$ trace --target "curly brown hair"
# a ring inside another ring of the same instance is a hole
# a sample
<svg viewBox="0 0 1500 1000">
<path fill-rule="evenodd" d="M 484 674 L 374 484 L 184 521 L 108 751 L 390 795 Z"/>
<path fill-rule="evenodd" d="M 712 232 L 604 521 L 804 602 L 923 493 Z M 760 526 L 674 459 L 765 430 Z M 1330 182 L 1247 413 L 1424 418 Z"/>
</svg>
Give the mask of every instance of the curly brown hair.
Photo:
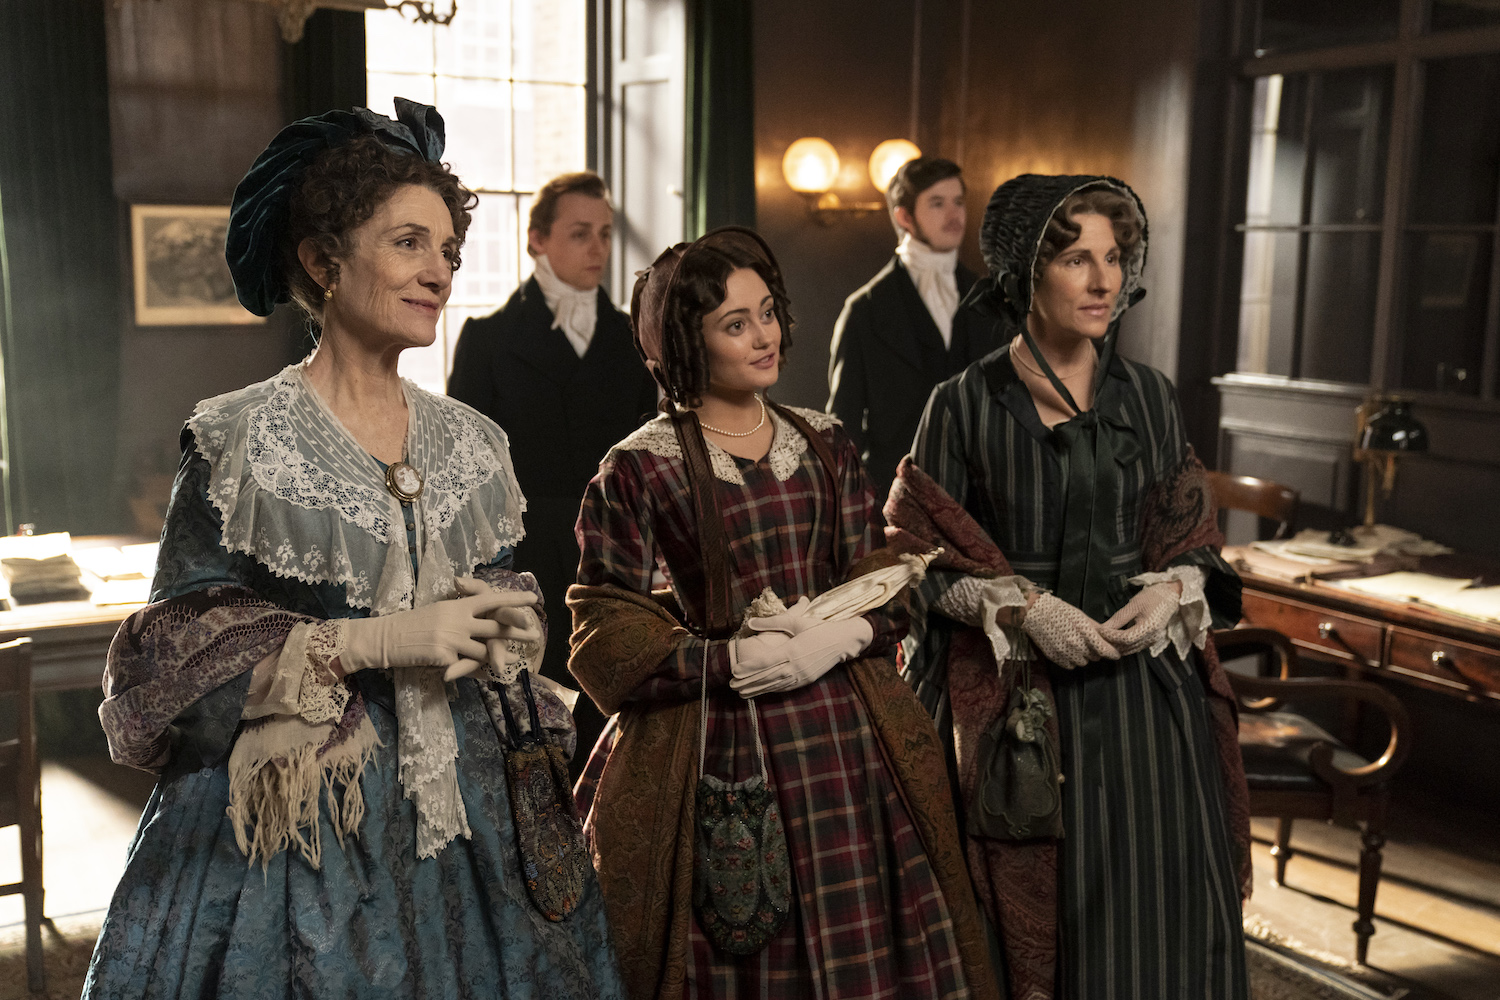
<svg viewBox="0 0 1500 1000">
<path fill-rule="evenodd" d="M 1140 250 L 1142 231 L 1141 221 L 1135 202 L 1127 195 L 1109 187 L 1092 187 L 1072 194 L 1062 201 L 1049 219 L 1039 246 L 1033 269 L 1033 285 L 1040 284 L 1045 267 L 1081 237 L 1081 227 L 1073 218 L 1078 215 L 1099 214 L 1110 221 L 1121 254 L 1122 270 L 1129 269 L 1125 266 Z"/>
<path fill-rule="evenodd" d="M 308 167 L 301 183 L 290 199 L 289 218 L 281 250 L 282 264 L 291 298 L 317 325 L 323 321 L 324 289 L 302 264 L 297 251 L 303 240 L 310 238 L 337 283 L 339 263 L 351 251 L 350 234 L 373 217 L 378 207 L 400 187 L 417 184 L 438 193 L 448 208 L 460 248 L 471 221 L 471 210 L 479 203 L 476 195 L 461 183 L 446 165 L 392 149 L 374 135 L 364 135 L 321 153 Z M 450 262 L 455 272 L 461 264 L 457 251 Z"/>
<path fill-rule="evenodd" d="M 781 272 L 767 245 L 744 229 L 728 228 L 710 233 L 693 245 L 674 247 L 682 252 L 668 288 L 668 301 L 662 305 L 660 359 L 655 374 L 665 393 L 664 410 L 671 405 L 681 409 L 699 407 L 710 382 L 709 358 L 702 334 L 703 320 L 722 305 L 727 295 L 727 280 L 735 271 L 748 268 L 761 277 L 772 297 L 773 310 L 781 328 L 779 365 L 784 365 L 787 350 L 792 346 L 793 319 Z M 646 321 L 643 299 L 651 277 L 644 272 L 633 291 L 631 315 L 634 324 Z"/>
</svg>

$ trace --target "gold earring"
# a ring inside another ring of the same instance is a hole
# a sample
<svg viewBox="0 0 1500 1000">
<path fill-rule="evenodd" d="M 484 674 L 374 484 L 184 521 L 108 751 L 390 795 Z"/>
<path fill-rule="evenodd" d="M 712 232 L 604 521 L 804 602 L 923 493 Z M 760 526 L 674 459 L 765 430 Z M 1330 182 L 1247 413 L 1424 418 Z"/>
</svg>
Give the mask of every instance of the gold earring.
<svg viewBox="0 0 1500 1000">
<path fill-rule="evenodd" d="M 334 286 L 329 286 L 325 291 L 323 297 L 325 301 L 331 301 L 334 296 Z"/>
</svg>

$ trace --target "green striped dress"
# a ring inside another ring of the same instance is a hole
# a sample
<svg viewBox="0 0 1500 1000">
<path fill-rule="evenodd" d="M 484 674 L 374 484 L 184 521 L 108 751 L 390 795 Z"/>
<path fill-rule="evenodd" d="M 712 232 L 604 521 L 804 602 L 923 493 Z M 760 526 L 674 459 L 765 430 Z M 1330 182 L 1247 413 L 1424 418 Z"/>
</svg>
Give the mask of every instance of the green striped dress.
<svg viewBox="0 0 1500 1000">
<path fill-rule="evenodd" d="M 1198 670 L 1169 647 L 1157 657 L 1142 653 L 1073 670 L 1051 667 L 1062 740 L 1065 836 L 1059 846 L 1057 997 L 1069 1000 L 1231 1000 L 1248 996 L 1237 873 L 1207 700 Z M 1068 465 L 1003 348 L 935 389 L 914 444 L 913 460 L 984 526 L 1017 573 L 1044 587 L 1053 588 L 1064 560 L 1083 559 L 1084 551 L 1064 551 L 1063 520 L 1067 505 Z M 1095 399 L 1097 415 L 1139 446 L 1125 449 L 1119 476 L 1106 477 L 1119 495 L 1095 497 L 1114 516 L 1094 519 L 1093 545 L 1108 547 L 1106 614 L 1124 605 L 1136 588 L 1126 581 L 1141 572 L 1141 539 L 1145 500 L 1152 486 L 1180 469 L 1190 455 L 1173 387 L 1161 372 L 1116 357 Z M 1203 567 L 1216 626 L 1238 617 L 1237 587 L 1223 586 L 1234 574 L 1214 548 L 1191 549 L 1173 561 Z M 919 603 L 930 609 L 956 576 L 936 571 L 925 582 Z M 929 630 L 942 631 L 945 621 L 933 610 Z"/>
</svg>

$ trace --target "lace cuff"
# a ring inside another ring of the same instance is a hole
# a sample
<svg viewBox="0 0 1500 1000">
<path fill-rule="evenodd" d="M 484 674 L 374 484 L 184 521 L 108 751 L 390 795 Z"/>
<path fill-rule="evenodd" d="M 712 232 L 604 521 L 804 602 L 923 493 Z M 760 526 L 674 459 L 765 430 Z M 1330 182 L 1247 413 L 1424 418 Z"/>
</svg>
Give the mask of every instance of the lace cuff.
<svg viewBox="0 0 1500 1000">
<path fill-rule="evenodd" d="M 1178 610 L 1169 621 L 1161 636 L 1150 647 L 1150 655 L 1158 656 L 1170 645 L 1174 647 L 1179 657 L 1185 659 L 1190 648 L 1204 649 L 1211 620 L 1211 613 L 1204 590 L 1206 574 L 1202 567 L 1195 565 L 1177 565 L 1158 573 L 1145 573 L 1131 578 L 1128 582 L 1144 587 L 1174 581 L 1182 583 Z"/>
<path fill-rule="evenodd" d="M 532 640 L 509 639 L 502 642 L 492 641 L 489 646 L 492 661 L 496 658 L 496 649 L 500 649 L 497 662 L 488 662 L 486 668 L 489 677 L 505 685 L 515 681 L 523 669 L 528 670 L 535 675 L 539 673 L 545 647 L 545 634 L 538 616 L 532 607 L 521 608 L 527 619 L 526 630 L 534 632 L 543 638 Z"/>
<path fill-rule="evenodd" d="M 943 614 L 964 624 L 982 628 L 989 640 L 997 662 L 1002 663 L 1009 659 L 1035 659 L 1029 640 L 1020 628 L 999 625 L 996 614 L 1003 608 L 1026 606 L 1027 592 L 1035 588 L 1022 576 L 1009 576 L 989 579 L 964 575 L 938 598 L 935 607 Z"/>
<path fill-rule="evenodd" d="M 295 715 L 312 724 L 336 721 L 342 717 L 350 696 L 349 689 L 330 667 L 330 662 L 344 650 L 345 628 L 342 618 L 312 625 L 300 623 L 290 631 L 279 655 L 257 665 L 251 693 L 242 712 L 242 718 L 255 719 L 273 715 Z M 271 675 L 267 678 L 261 674 L 263 668 Z"/>
</svg>

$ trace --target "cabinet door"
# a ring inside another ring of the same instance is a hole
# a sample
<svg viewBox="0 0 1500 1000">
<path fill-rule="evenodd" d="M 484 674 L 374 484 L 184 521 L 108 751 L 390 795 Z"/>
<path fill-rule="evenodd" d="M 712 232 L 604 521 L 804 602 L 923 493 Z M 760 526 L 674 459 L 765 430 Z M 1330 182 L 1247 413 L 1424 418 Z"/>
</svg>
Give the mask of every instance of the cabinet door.
<svg viewBox="0 0 1500 1000">
<path fill-rule="evenodd" d="M 684 0 L 609 0 L 611 23 L 611 156 L 609 181 L 617 206 L 611 281 L 615 301 L 628 304 L 637 272 L 649 266 L 662 250 L 682 240 L 685 229 L 684 199 L 686 107 L 686 16 Z"/>
</svg>

